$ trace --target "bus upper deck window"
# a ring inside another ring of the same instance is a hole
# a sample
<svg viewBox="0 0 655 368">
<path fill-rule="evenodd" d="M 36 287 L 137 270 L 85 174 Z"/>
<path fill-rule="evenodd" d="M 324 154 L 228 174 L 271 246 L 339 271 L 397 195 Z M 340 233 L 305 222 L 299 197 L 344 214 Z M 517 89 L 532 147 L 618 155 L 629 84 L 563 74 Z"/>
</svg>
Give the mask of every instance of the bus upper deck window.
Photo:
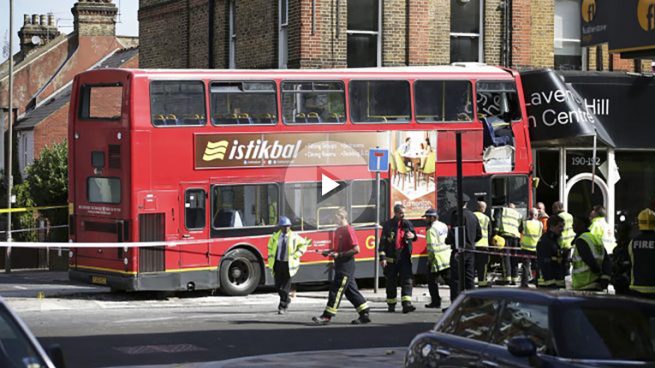
<svg viewBox="0 0 655 368">
<path fill-rule="evenodd" d="M 520 102 L 516 87 L 515 82 L 511 81 L 477 81 L 477 102 L 478 114 L 482 117 L 487 117 L 496 116 L 507 122 L 517 121 L 521 119 Z"/>
<path fill-rule="evenodd" d="M 86 85 L 82 86 L 81 91 L 79 111 L 79 118 L 89 120 L 111 120 L 115 121 L 120 119 L 122 110 L 123 90 L 121 83 L 114 84 L 92 85 Z"/>
<path fill-rule="evenodd" d="M 405 123 L 410 121 L 410 94 L 409 83 L 406 81 L 351 81 L 349 86 L 350 94 L 351 118 L 354 123 Z"/>
<path fill-rule="evenodd" d="M 214 125 L 226 125 L 245 124 L 272 125 L 277 122 L 277 114 L 276 91 L 274 82 L 270 81 L 253 81 L 243 82 L 231 81 L 229 82 L 213 82 L 211 85 L 211 120 Z"/>
<path fill-rule="evenodd" d="M 343 83 L 339 82 L 321 81 L 315 81 L 311 82 L 282 82 L 282 105 L 284 122 L 288 124 L 303 124 L 307 123 L 311 124 L 322 123 L 343 123 L 345 120 L 345 95 Z"/>
<path fill-rule="evenodd" d="M 468 81 L 461 81 L 455 80 L 449 81 L 423 80 L 418 81 L 414 84 L 415 96 L 416 120 L 420 122 L 471 122 L 473 109 L 472 102 L 472 84 Z"/>
<path fill-rule="evenodd" d="M 205 122 L 205 90 L 203 81 L 153 81 L 150 85 L 150 94 L 151 116 L 153 125 L 158 126 L 176 126 L 203 125 Z"/>
</svg>

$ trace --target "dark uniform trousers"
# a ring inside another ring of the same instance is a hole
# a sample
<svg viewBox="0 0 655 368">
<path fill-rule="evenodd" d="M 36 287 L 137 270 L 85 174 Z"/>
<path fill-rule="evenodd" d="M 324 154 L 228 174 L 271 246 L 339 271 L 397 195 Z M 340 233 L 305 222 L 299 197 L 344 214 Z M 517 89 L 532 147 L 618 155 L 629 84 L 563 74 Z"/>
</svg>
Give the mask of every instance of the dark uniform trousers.
<svg viewBox="0 0 655 368">
<path fill-rule="evenodd" d="M 427 275 L 428 289 L 431 299 L 432 303 L 435 303 L 439 304 L 441 300 L 439 293 L 439 285 L 438 281 L 440 275 L 444 281 L 448 284 L 449 276 L 449 270 L 447 269 L 437 272 L 428 272 Z"/>
<path fill-rule="evenodd" d="M 514 280 L 518 277 L 518 264 L 519 262 L 517 257 L 513 257 L 509 256 L 512 252 L 516 251 L 507 249 L 505 252 L 508 255 L 503 257 L 502 264 L 503 277 L 506 279 L 510 277 Z M 504 235 L 502 236 L 505 240 L 505 247 L 510 248 L 519 248 L 519 238 Z"/>
<path fill-rule="evenodd" d="M 289 273 L 289 267 L 288 262 L 278 261 L 280 260 L 275 260 L 273 268 L 274 272 L 275 287 L 280 297 L 280 301 L 278 309 L 286 309 L 291 301 L 289 295 L 291 287 L 291 277 Z"/>
<path fill-rule="evenodd" d="M 450 275 L 451 279 L 450 284 L 450 294 L 451 302 L 455 302 L 454 301 L 462 290 L 460 284 L 460 267 L 464 267 L 464 288 L 467 290 L 474 289 L 474 273 L 475 269 L 474 262 L 474 254 L 469 252 L 463 252 L 463 265 L 460 264 L 462 260 L 460 252 L 453 252 L 451 253 L 450 268 Z"/>
<path fill-rule="evenodd" d="M 405 304 L 411 304 L 412 286 L 412 268 L 411 259 L 407 256 L 403 256 L 392 260 L 387 258 L 387 265 L 384 269 L 384 274 L 386 278 L 386 287 L 387 305 L 395 305 L 397 302 L 397 291 L 398 283 L 400 282 L 401 291 L 402 303 Z"/>
<path fill-rule="evenodd" d="M 364 313 L 368 313 L 368 307 L 366 300 L 358 289 L 355 279 L 355 260 L 352 258 L 345 261 L 335 260 L 335 276 L 330 286 L 327 305 L 324 315 L 332 317 L 336 314 L 343 296 L 345 294 L 346 298 L 357 310 L 360 314 Z"/>
<path fill-rule="evenodd" d="M 475 270 L 477 274 L 478 280 L 478 287 L 485 287 L 489 286 L 487 279 L 487 274 L 489 259 L 489 255 L 487 254 L 475 253 L 474 256 Z M 476 250 L 481 251 L 486 251 L 489 249 L 486 247 L 477 247 Z"/>
</svg>

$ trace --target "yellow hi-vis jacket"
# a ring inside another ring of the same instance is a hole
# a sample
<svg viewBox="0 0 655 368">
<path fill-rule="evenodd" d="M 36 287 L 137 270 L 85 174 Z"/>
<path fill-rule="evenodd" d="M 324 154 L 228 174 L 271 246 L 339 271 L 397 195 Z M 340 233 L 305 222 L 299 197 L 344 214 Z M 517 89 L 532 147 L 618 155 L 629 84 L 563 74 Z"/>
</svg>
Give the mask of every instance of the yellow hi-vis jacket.
<svg viewBox="0 0 655 368">
<path fill-rule="evenodd" d="M 572 286 L 573 290 L 594 290 L 600 288 L 600 279 L 606 279 L 609 281 L 609 275 L 604 275 L 593 272 L 589 266 L 585 263 L 579 254 L 577 247 L 575 247 L 573 252 L 572 263 Z M 601 267 L 605 256 L 605 253 L 603 245 L 599 238 L 596 237 L 589 232 L 585 232 L 579 236 L 586 243 L 592 254 L 596 263 Z"/>
<path fill-rule="evenodd" d="M 573 216 L 566 212 L 561 212 L 557 214 L 557 215 L 564 220 L 564 228 L 560 237 L 559 242 L 560 248 L 569 249 L 572 247 L 572 242 L 575 237 L 575 233 L 573 229 Z"/>
<path fill-rule="evenodd" d="M 480 240 L 474 244 L 477 247 L 489 247 L 489 228 L 490 218 L 483 213 L 477 211 L 473 213 L 477 218 L 480 224 L 482 236 Z"/>
<path fill-rule="evenodd" d="M 300 265 L 300 259 L 307 249 L 308 246 L 311 242 L 311 240 L 306 239 L 289 230 L 286 234 L 287 240 L 287 245 L 289 269 L 290 276 L 294 276 L 298 270 Z M 273 266 L 276 259 L 278 245 L 281 234 L 281 230 L 277 230 L 271 237 L 268 243 L 268 267 L 273 272 Z"/>
<path fill-rule="evenodd" d="M 612 252 L 616 245 L 616 242 L 612 231 L 609 225 L 603 217 L 597 217 L 593 219 L 589 228 L 589 232 L 596 237 L 601 240 L 608 254 L 612 253 Z"/>
<path fill-rule="evenodd" d="M 496 225 L 498 226 L 497 230 L 499 231 L 500 235 L 518 238 L 520 237 L 519 229 L 520 221 L 520 215 L 518 211 L 512 208 L 504 207 L 502 210 L 500 220 L 500 224 Z"/>
<path fill-rule="evenodd" d="M 447 225 L 439 221 L 435 221 L 427 230 L 426 235 L 426 241 L 430 268 L 430 272 L 436 273 L 444 270 L 450 268 L 451 247 L 445 243 L 445 241 L 448 231 Z"/>
<path fill-rule="evenodd" d="M 537 244 L 543 232 L 543 223 L 540 221 L 532 219 L 534 220 L 527 220 L 523 222 L 523 232 L 522 237 L 520 243 L 521 249 L 534 252 L 536 249 Z"/>
</svg>

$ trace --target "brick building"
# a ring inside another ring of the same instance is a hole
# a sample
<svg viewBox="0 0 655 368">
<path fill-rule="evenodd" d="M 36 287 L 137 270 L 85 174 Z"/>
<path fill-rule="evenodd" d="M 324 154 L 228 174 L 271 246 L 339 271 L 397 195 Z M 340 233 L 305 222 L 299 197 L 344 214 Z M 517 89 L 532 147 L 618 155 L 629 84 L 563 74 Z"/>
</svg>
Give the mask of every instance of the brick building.
<svg viewBox="0 0 655 368">
<path fill-rule="evenodd" d="M 580 5 L 578 0 L 278 0 L 140 0 L 139 20 L 141 44 L 141 66 L 148 68 L 306 68 L 448 64 L 457 61 L 474 61 L 497 65 L 507 65 L 518 69 L 547 67 L 575 69 L 633 70 L 633 60 L 621 60 L 618 55 L 611 56 L 606 52 L 599 58 L 604 65 L 597 65 L 596 51 L 603 48 L 580 48 Z"/>
<path fill-rule="evenodd" d="M 130 56 L 127 60 L 111 58 L 122 50 L 136 47 L 138 43 L 137 38 L 116 36 L 115 27 L 116 6 L 110 0 L 96 1 L 81 0 L 71 9 L 74 19 L 74 31 L 67 35 L 59 33 L 52 16 L 40 15 L 24 15 L 23 24 L 18 33 L 20 38 L 20 50 L 14 57 L 14 90 L 13 97 L 15 141 L 15 167 L 21 171 L 36 158 L 46 145 L 63 141 L 67 135 L 68 95 L 66 91 L 76 74 L 100 66 L 103 62 L 112 59 L 114 67 L 125 66 L 138 67 L 138 56 L 134 53 L 121 53 Z M 8 60 L 0 66 L 0 105 L 2 109 L 0 121 L 6 130 L 8 107 Z M 1 147 L 0 152 L 5 152 L 4 140 L 0 140 Z M 4 158 L 0 162 L 3 172 L 6 165 Z M 65 98 L 66 103 L 62 104 L 61 96 Z M 60 107 L 54 110 L 54 106 Z"/>
</svg>

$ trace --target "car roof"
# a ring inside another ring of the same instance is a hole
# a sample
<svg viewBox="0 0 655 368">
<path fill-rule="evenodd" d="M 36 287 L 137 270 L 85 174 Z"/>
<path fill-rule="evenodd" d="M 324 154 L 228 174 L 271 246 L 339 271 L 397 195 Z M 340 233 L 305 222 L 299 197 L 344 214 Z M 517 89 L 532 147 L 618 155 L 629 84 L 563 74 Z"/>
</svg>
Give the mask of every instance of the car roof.
<svg viewBox="0 0 655 368">
<path fill-rule="evenodd" d="M 597 293 L 549 290 L 543 289 L 498 288 L 480 288 L 482 289 L 469 290 L 464 293 L 468 296 L 474 296 L 488 298 L 509 299 L 535 303 L 553 305 L 557 304 L 584 305 L 592 305 L 596 307 L 600 307 L 645 308 L 655 309 L 655 302 L 648 300 L 612 295 L 601 295 Z"/>
</svg>

